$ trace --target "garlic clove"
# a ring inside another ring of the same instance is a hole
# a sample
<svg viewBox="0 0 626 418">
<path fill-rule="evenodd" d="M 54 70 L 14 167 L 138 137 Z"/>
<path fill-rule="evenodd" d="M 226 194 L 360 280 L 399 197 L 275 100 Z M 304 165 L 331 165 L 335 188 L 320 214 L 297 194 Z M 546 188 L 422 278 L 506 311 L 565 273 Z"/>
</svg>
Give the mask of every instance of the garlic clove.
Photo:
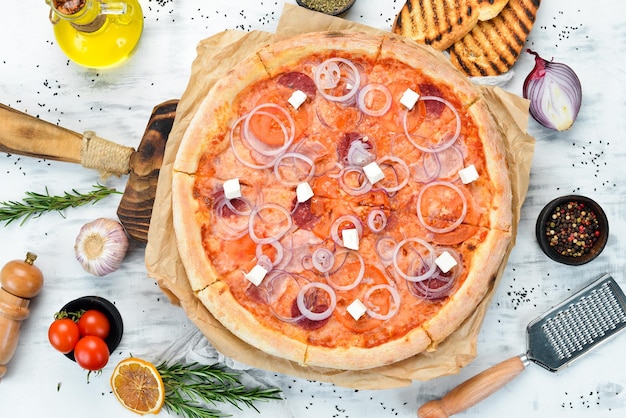
<svg viewBox="0 0 626 418">
<path fill-rule="evenodd" d="M 126 254 L 129 243 L 126 233 L 122 225 L 118 221 L 107 218 L 99 218 L 82 226 L 78 235 L 74 246 L 76 257 L 86 271 L 97 276 L 104 276 L 117 270 L 121 264 Z"/>
</svg>

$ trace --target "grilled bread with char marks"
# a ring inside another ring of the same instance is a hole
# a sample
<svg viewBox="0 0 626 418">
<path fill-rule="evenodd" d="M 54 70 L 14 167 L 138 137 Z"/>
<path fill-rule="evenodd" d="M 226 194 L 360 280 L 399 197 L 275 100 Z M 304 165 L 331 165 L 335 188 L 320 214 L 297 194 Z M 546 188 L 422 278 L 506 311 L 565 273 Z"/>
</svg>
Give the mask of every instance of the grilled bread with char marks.
<svg viewBox="0 0 626 418">
<path fill-rule="evenodd" d="M 409 38 L 419 43 L 429 45 L 438 50 L 445 50 L 471 30 L 477 24 L 479 17 L 478 0 L 407 0 L 397 17 L 392 28 L 392 32 Z"/>
<path fill-rule="evenodd" d="M 509 0 L 507 4 L 497 16 L 489 20 L 479 22 L 464 36 L 449 48 L 451 62 L 462 71 L 471 76 L 494 76 L 502 74 L 508 71 L 516 61 L 523 48 L 527 38 L 533 26 L 538 8 L 541 0 Z"/>
<path fill-rule="evenodd" d="M 480 21 L 483 21 L 491 19 L 497 16 L 501 11 L 505 7 L 509 0 L 477 0 L 477 6 L 479 13 L 478 17 Z"/>
</svg>

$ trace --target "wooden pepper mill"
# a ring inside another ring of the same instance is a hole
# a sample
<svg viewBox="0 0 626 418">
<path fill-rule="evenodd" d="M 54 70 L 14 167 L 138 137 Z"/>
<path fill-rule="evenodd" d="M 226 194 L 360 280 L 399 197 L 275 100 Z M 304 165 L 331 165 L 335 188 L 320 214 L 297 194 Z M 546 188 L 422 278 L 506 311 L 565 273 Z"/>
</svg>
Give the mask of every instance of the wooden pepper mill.
<svg viewBox="0 0 626 418">
<path fill-rule="evenodd" d="M 0 272 L 0 324 L 0 380 L 6 373 L 6 365 L 12 358 L 18 343 L 21 322 L 28 317 L 30 312 L 29 307 L 30 299 L 39 293 L 43 285 L 43 276 L 40 270 L 33 264 L 37 256 L 32 253 L 28 252 L 25 260 L 14 260 L 7 263 Z"/>
</svg>

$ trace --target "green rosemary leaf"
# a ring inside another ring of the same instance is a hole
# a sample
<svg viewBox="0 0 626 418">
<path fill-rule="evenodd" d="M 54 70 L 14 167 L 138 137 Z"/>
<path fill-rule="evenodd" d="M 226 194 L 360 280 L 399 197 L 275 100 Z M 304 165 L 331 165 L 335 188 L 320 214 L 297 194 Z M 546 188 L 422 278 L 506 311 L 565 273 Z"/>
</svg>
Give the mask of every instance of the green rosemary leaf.
<svg viewBox="0 0 626 418">
<path fill-rule="evenodd" d="M 164 407 L 170 411 L 187 418 L 220 418 L 230 416 L 218 410 L 206 408 L 205 405 L 215 405 L 219 403 L 228 403 L 241 410 L 243 406 L 250 407 L 258 411 L 254 404 L 254 402 L 281 399 L 281 391 L 277 388 L 248 388 L 240 383 L 238 373 L 230 371 L 219 365 L 199 365 L 195 363 L 188 365 L 174 364 L 169 366 L 164 362 L 156 366 L 162 378 L 165 388 L 165 400 Z"/>
<path fill-rule="evenodd" d="M 36 218 L 47 212 L 56 211 L 63 215 L 62 211 L 68 208 L 81 206 L 90 203 L 94 204 L 104 198 L 112 194 L 123 194 L 115 189 L 98 184 L 93 186 L 94 190 L 86 193 L 81 193 L 74 189 L 59 196 L 51 196 L 46 186 L 45 194 L 34 192 L 25 192 L 26 196 L 22 201 L 8 201 L 0 202 L 0 222 L 5 222 L 5 226 L 18 219 L 23 218 L 20 225 L 23 225 L 29 218 Z"/>
</svg>

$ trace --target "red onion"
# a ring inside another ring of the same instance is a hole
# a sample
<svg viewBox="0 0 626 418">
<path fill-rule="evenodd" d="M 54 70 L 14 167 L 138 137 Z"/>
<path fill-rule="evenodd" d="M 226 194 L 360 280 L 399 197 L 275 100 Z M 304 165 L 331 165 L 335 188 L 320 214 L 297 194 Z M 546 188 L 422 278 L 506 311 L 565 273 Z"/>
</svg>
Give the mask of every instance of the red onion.
<svg viewBox="0 0 626 418">
<path fill-rule="evenodd" d="M 530 100 L 530 113 L 536 121 L 545 127 L 559 131 L 568 130 L 573 124 L 581 107 L 582 97 L 582 89 L 580 81 L 575 72 L 565 64 L 545 60 L 536 53 L 528 48 L 527 53 L 535 55 L 535 65 L 533 69 L 528 75 L 523 84 L 523 97 Z"/>
<path fill-rule="evenodd" d="M 400 305 L 401 300 L 400 295 L 397 289 L 391 285 L 385 284 L 380 284 L 372 287 L 367 291 L 364 297 L 364 301 L 366 306 L 368 307 L 367 312 L 370 317 L 377 319 L 383 320 L 387 320 L 394 316 L 398 312 Z M 369 299 L 373 293 L 382 290 L 388 291 L 392 299 L 392 303 L 387 313 L 383 314 L 379 313 L 379 308 L 375 306 L 376 307 L 370 307 Z"/>
<path fill-rule="evenodd" d="M 320 321 L 329 317 L 336 308 L 336 295 L 333 289 L 329 285 L 318 282 L 310 282 L 302 287 L 297 297 L 297 307 L 305 318 L 315 321 Z M 326 293 L 329 300 L 328 308 L 321 312 L 313 312 L 307 305 L 307 292 L 312 289 L 315 290 L 320 290 Z"/>
</svg>

